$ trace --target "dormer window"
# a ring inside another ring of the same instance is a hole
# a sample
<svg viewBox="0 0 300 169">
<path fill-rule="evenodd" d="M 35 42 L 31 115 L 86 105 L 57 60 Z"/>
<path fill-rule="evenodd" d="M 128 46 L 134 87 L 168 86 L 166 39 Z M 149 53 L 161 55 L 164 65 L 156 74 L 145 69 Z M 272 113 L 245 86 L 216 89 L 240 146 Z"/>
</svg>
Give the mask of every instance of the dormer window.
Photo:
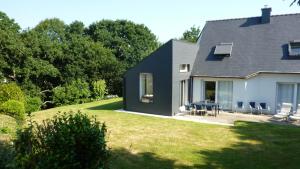
<svg viewBox="0 0 300 169">
<path fill-rule="evenodd" d="M 180 72 L 189 72 L 190 70 L 190 64 L 180 64 L 179 68 L 180 66 L 179 71 Z"/>
<path fill-rule="evenodd" d="M 295 41 L 291 41 L 289 44 L 289 55 L 292 56 L 300 56 L 300 40 L 293 40 Z"/>
<path fill-rule="evenodd" d="M 233 43 L 221 43 L 217 44 L 215 48 L 214 55 L 221 56 L 230 56 L 232 51 Z"/>
</svg>

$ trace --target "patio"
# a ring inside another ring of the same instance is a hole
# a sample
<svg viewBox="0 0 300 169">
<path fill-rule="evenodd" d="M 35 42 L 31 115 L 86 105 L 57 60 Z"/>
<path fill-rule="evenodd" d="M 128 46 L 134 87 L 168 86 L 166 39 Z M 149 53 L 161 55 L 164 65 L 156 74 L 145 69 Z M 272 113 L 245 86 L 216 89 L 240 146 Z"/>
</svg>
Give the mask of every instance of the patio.
<svg viewBox="0 0 300 169">
<path fill-rule="evenodd" d="M 298 121 L 283 121 L 276 119 L 273 118 L 273 115 L 259 115 L 251 114 L 239 113 L 235 113 L 223 112 L 221 111 L 216 117 L 212 116 L 207 116 L 209 115 L 204 116 L 194 115 L 186 115 L 188 114 L 182 115 L 178 115 L 174 117 L 175 119 L 182 120 L 198 122 L 209 123 L 213 124 L 230 125 L 234 125 L 234 122 L 237 121 L 259 122 L 269 122 L 279 124 L 288 124 L 300 126 L 300 122 Z"/>
</svg>

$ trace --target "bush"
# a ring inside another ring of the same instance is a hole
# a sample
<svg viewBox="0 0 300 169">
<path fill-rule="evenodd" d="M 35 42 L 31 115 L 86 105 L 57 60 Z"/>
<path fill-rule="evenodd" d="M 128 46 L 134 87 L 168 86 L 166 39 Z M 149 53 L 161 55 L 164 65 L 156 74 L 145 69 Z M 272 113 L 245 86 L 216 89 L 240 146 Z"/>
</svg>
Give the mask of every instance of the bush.
<svg viewBox="0 0 300 169">
<path fill-rule="evenodd" d="M 24 100 L 24 95 L 21 89 L 17 84 L 13 83 L 6 83 L 4 84 L 0 84 L 0 104 L 5 102 L 9 100 L 14 100 L 19 101 L 23 103 L 24 103 L 25 99 Z"/>
<path fill-rule="evenodd" d="M 1 112 L 8 115 L 13 117 L 19 120 L 24 120 L 25 118 L 25 110 L 24 103 L 21 102 L 16 100 L 9 100 L 5 102 L 0 106 L 0 112 Z"/>
<path fill-rule="evenodd" d="M 12 164 L 10 163 L 12 163 L 15 156 L 14 152 L 13 145 L 9 144 L 9 143 L 4 141 L 0 141 L 0 169 L 6 169 L 11 168 Z"/>
<path fill-rule="evenodd" d="M 26 103 L 25 105 L 26 113 L 29 113 L 34 112 L 40 110 L 40 108 L 42 104 L 42 102 L 40 98 L 38 97 L 26 97 Z"/>
<path fill-rule="evenodd" d="M 90 96 L 89 84 L 86 82 L 79 79 L 75 81 L 73 81 L 69 84 L 67 84 L 63 86 L 56 87 L 53 91 L 54 92 L 53 99 L 54 104 L 57 106 L 69 104 L 75 104 L 83 102 Z"/>
<path fill-rule="evenodd" d="M 27 168 L 42 169 L 51 169 L 56 168 L 71 169 L 75 168 L 86 169 L 102 169 L 107 168 L 108 164 L 109 152 L 106 143 L 105 135 L 106 133 L 106 126 L 96 121 L 95 118 L 89 120 L 88 116 L 79 112 L 77 113 L 70 112 L 68 113 L 64 113 L 54 117 L 54 119 L 45 121 L 41 124 L 31 123 L 29 127 L 17 132 L 17 138 L 15 142 L 16 160 L 15 158 L 16 168 L 23 169 Z"/>
<path fill-rule="evenodd" d="M 96 81 L 92 83 L 93 87 L 93 94 L 94 98 L 99 99 L 103 99 L 105 95 L 106 93 L 107 95 L 106 82 L 103 80 L 99 80 L 97 81 Z"/>
</svg>

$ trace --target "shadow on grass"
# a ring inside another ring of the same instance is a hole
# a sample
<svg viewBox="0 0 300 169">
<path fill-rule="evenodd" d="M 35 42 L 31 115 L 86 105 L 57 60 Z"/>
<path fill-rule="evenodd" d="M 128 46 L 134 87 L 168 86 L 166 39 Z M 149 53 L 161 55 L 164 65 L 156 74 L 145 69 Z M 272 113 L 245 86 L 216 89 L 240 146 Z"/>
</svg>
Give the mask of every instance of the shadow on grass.
<svg viewBox="0 0 300 169">
<path fill-rule="evenodd" d="M 229 147 L 224 148 L 218 151 L 204 150 L 197 153 L 204 158 L 204 164 L 195 165 L 194 168 L 207 169 L 217 169 L 215 168 L 229 169 L 299 169 L 300 163 L 300 128 L 292 126 L 287 126 L 270 124 L 266 124 L 246 122 L 237 122 L 236 126 L 232 127 L 233 132 L 236 132 L 241 141 Z"/>
<path fill-rule="evenodd" d="M 115 102 L 104 104 L 101 105 L 88 108 L 90 110 L 116 110 L 121 109 L 123 105 L 122 106 L 123 102 L 121 101 L 117 101 L 119 102 Z"/>
<path fill-rule="evenodd" d="M 189 166 L 179 165 L 175 163 L 176 161 L 171 159 L 167 159 L 159 157 L 155 154 L 150 152 L 132 153 L 126 149 L 121 148 L 121 149 L 112 150 L 112 157 L 111 168 L 120 169 L 177 169 L 175 168 L 182 169 L 190 169 L 195 168 Z"/>
</svg>

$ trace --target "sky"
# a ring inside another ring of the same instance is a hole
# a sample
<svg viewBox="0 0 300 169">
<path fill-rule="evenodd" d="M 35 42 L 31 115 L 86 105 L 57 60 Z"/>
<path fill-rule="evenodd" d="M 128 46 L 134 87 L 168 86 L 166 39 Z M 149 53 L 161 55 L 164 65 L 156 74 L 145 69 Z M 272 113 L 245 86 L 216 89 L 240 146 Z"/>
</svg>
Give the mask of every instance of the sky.
<svg viewBox="0 0 300 169">
<path fill-rule="evenodd" d="M 165 42 L 173 38 L 179 38 L 183 32 L 193 26 L 198 26 L 202 29 L 207 20 L 213 20 L 246 17 L 257 16 L 261 16 L 261 9 L 266 5 L 272 8 L 272 14 L 300 13 L 300 6 L 295 5 L 290 7 L 291 0 L 215 0 L 142 0 L 0 0 L 0 11 L 4 12 L 11 18 L 12 18 L 24 29 L 33 27 L 46 18 L 59 18 L 68 24 L 76 20 L 82 21 L 87 26 L 92 23 L 104 19 L 126 19 L 137 23 L 146 25 L 157 37 L 160 42 Z"/>
</svg>

